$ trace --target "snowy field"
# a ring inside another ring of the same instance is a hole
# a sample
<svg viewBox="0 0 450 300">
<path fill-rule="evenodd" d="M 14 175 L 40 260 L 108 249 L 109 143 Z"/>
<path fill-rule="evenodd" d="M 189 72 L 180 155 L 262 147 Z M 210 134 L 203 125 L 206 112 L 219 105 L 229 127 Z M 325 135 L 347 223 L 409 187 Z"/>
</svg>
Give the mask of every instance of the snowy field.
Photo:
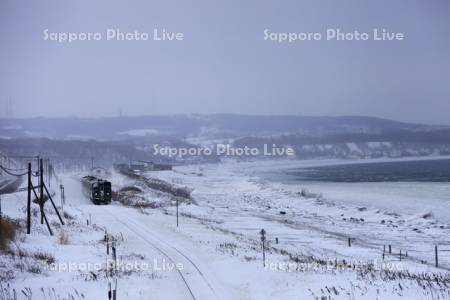
<svg viewBox="0 0 450 300">
<path fill-rule="evenodd" d="M 0 268 L 2 275 L 0 299 L 107 299 L 108 285 L 117 286 L 117 299 L 450 299 L 450 263 L 449 222 L 409 206 L 410 195 L 400 191 L 409 189 L 385 184 L 372 187 L 372 193 L 363 185 L 350 187 L 320 183 L 294 185 L 268 181 L 258 175 L 272 168 L 277 169 L 303 165 L 334 164 L 339 161 L 275 162 L 251 162 L 241 163 L 231 161 L 227 163 L 178 167 L 172 171 L 150 172 L 143 175 L 148 178 L 158 178 L 180 187 L 193 189 L 191 201 L 175 198 L 148 188 L 138 181 L 113 172 L 110 177 L 115 191 L 132 186 L 142 190 L 139 205 L 126 206 L 116 201 L 106 206 L 96 206 L 83 196 L 78 174 L 61 174 L 61 183 L 66 187 L 65 226 L 60 226 L 51 205 L 46 205 L 47 214 L 55 234 L 50 237 L 45 226 L 39 224 L 37 205 L 34 210 L 32 235 L 19 233 L 11 247 L 12 255 L 1 254 Z M 3 195 L 2 212 L 24 226 L 26 193 Z M 106 253 L 105 233 L 115 243 L 118 259 L 124 267 L 114 269 L 113 275 L 106 261 L 112 256 Z M 419 201 L 436 187 L 425 184 L 413 195 Z M 259 231 L 264 228 L 266 232 L 265 253 L 265 268 Z M 434 246 L 439 244 L 439 268 L 434 267 Z M 390 194 L 404 200 L 397 203 L 384 198 Z M 179 226 L 176 225 L 176 199 L 179 199 Z M 92 268 L 83 268 L 88 263 L 99 265 Z"/>
</svg>

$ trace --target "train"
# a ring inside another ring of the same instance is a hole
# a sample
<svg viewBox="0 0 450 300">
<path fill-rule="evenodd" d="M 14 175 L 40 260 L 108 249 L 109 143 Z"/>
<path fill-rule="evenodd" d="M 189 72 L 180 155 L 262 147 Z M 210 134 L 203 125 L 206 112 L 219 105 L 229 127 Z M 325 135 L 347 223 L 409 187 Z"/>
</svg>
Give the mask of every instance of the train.
<svg viewBox="0 0 450 300">
<path fill-rule="evenodd" d="M 83 189 L 84 194 L 96 205 L 107 204 L 111 202 L 112 197 L 111 182 L 89 175 L 81 178 Z"/>
</svg>

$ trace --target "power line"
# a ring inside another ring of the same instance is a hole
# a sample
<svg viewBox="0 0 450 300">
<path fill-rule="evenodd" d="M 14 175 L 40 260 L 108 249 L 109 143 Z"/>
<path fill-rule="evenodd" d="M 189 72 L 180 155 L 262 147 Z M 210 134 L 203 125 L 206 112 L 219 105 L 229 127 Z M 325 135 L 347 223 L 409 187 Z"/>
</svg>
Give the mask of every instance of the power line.
<svg viewBox="0 0 450 300">
<path fill-rule="evenodd" d="M 27 168 L 23 168 L 15 169 L 5 167 L 1 165 L 0 166 L 1 167 L 4 169 L 11 171 L 18 171 L 27 170 Z"/>
<path fill-rule="evenodd" d="M 19 177 L 23 176 L 27 174 L 29 173 L 27 172 L 21 174 L 17 174 L 11 173 L 8 169 L 4 168 L 1 164 L 0 166 L 0 170 L 1 169 L 6 173 L 12 176 Z M 21 171 L 19 170 L 21 169 L 17 170 L 15 171 Z"/>
</svg>

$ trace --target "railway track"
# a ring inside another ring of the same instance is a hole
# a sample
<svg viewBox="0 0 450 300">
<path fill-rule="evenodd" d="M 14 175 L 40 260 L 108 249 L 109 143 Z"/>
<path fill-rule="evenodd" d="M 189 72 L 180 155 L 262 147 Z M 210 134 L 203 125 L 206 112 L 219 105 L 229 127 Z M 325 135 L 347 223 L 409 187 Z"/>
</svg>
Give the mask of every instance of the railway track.
<svg viewBox="0 0 450 300">
<path fill-rule="evenodd" d="M 197 264 L 187 255 L 182 251 L 163 240 L 155 236 L 151 238 L 148 237 L 149 231 L 138 223 L 129 219 L 126 221 L 120 219 L 108 211 L 108 214 L 112 216 L 117 222 L 121 224 L 131 232 L 141 239 L 145 243 L 153 248 L 168 260 L 171 264 L 182 263 L 183 265 L 183 270 L 177 269 L 176 270 L 180 278 L 188 291 L 189 297 L 195 300 L 200 299 L 220 299 L 215 290 Z"/>
</svg>

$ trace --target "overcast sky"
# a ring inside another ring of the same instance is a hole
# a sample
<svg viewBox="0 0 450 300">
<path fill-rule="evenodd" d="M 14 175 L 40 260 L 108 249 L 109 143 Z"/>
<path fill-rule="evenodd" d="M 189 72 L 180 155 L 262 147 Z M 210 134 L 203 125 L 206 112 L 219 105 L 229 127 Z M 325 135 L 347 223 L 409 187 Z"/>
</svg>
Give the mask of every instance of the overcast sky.
<svg viewBox="0 0 450 300">
<path fill-rule="evenodd" d="M 450 124 L 450 0 L 425 1 L 360 1 L 260 1 L 39 1 L 0 0 L 0 71 L 0 99 L 3 109 L 2 116 L 10 113 L 7 103 L 12 102 L 12 114 L 17 117 L 50 116 L 117 116 L 121 110 L 126 115 L 193 113 L 291 114 L 314 115 L 368 115 L 413 122 Z M 406 37 L 403 41 L 309 41 L 286 43 L 264 40 L 264 29 L 274 32 L 324 32 L 329 28 L 338 28 L 346 32 L 371 32 L 375 28 L 404 33 Z M 109 28 L 153 33 L 153 28 L 185 34 L 183 41 L 106 41 L 105 31 Z M 43 39 L 45 28 L 52 32 L 101 32 L 102 41 L 80 41 L 60 43 Z"/>
</svg>

